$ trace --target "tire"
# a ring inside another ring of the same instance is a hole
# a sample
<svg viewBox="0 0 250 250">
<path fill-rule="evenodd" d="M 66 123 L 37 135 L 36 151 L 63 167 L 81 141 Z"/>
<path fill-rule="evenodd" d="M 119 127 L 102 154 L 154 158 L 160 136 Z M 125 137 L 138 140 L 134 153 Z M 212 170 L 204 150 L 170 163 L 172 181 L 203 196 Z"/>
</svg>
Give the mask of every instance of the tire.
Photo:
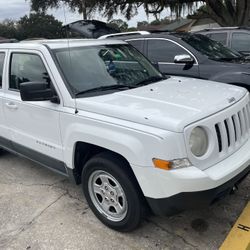
<svg viewBox="0 0 250 250">
<path fill-rule="evenodd" d="M 143 197 L 133 174 L 127 165 L 128 165 L 124 160 L 110 153 L 104 152 L 95 156 L 87 162 L 82 171 L 82 181 L 83 191 L 90 207 L 93 212 L 100 221 L 111 229 L 122 232 L 128 232 L 134 230 L 139 226 L 141 221 L 144 216 L 144 212 Z"/>
</svg>

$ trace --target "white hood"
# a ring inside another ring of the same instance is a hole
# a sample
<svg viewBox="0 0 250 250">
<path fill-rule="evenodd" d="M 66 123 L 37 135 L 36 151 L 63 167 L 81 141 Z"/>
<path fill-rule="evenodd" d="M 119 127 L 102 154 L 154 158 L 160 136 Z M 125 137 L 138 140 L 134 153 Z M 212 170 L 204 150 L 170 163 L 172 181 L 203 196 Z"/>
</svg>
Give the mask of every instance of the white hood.
<svg viewBox="0 0 250 250">
<path fill-rule="evenodd" d="M 125 91 L 120 91 L 110 94 L 100 96 L 77 99 L 77 109 L 92 112 L 133 122 L 151 126 L 176 132 L 183 132 L 184 127 L 190 124 L 220 111 L 232 105 L 246 95 L 247 91 L 245 89 L 225 84 L 197 79 L 177 77 L 173 77 L 166 80 L 145 86 Z"/>
</svg>

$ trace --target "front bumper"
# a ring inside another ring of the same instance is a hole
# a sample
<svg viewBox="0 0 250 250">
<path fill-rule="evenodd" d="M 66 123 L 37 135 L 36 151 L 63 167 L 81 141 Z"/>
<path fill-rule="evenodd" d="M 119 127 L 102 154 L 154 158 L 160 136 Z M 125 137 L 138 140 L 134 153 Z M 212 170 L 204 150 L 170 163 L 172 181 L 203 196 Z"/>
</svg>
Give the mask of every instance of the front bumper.
<svg viewBox="0 0 250 250">
<path fill-rule="evenodd" d="M 249 167 L 232 179 L 224 184 L 218 187 L 211 189 L 203 191 L 191 192 L 185 192 L 166 198 L 159 199 L 147 198 L 146 199 L 150 207 L 154 214 L 163 216 L 166 215 L 172 215 L 188 209 L 206 207 L 213 203 L 222 198 L 233 190 L 233 187 L 237 186 L 244 179 L 245 179 L 250 172 L 250 165 Z"/>
<path fill-rule="evenodd" d="M 132 166 L 136 177 L 143 193 L 153 211 L 157 214 L 172 214 L 187 209 L 206 206 L 212 203 L 212 202 L 230 191 L 236 183 L 249 173 L 250 159 L 250 140 L 248 140 L 239 150 L 225 159 L 211 167 L 205 170 L 202 170 L 193 166 L 185 168 L 167 171 L 152 167 L 142 167 Z"/>
</svg>

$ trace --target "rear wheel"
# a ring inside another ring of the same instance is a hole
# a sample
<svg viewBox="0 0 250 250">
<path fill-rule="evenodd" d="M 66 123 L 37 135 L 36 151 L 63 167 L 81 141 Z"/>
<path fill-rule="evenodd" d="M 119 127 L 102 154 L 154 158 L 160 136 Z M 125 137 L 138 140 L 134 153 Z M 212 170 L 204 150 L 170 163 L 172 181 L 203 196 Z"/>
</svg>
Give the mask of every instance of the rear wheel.
<svg viewBox="0 0 250 250">
<path fill-rule="evenodd" d="M 109 153 L 101 153 L 88 161 L 83 170 L 82 175 L 82 180 L 83 190 L 90 207 L 96 216 L 107 226 L 118 231 L 131 231 L 137 227 L 138 227 L 144 214 L 144 209 L 142 201 L 142 195 L 135 182 L 134 177 L 124 160 Z"/>
</svg>

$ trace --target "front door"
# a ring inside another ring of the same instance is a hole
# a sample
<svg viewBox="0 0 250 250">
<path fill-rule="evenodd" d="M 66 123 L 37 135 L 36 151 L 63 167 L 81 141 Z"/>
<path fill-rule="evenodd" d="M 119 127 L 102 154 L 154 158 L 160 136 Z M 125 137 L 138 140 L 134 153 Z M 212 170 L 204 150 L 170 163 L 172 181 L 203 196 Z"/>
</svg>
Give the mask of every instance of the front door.
<svg viewBox="0 0 250 250">
<path fill-rule="evenodd" d="M 49 101 L 27 102 L 22 101 L 19 92 L 20 84 L 26 82 L 46 82 L 52 87 L 53 85 L 52 78 L 42 54 L 35 52 L 23 52 L 11 51 L 9 58 L 8 86 L 5 91 L 5 96 L 3 102 L 3 107 L 5 116 L 10 132 L 11 139 L 14 150 L 49 167 L 61 172 L 66 172 L 62 162 L 63 157 L 62 150 L 62 143 L 60 133 L 59 117 L 60 115 L 60 104 L 53 103 Z"/>
</svg>

